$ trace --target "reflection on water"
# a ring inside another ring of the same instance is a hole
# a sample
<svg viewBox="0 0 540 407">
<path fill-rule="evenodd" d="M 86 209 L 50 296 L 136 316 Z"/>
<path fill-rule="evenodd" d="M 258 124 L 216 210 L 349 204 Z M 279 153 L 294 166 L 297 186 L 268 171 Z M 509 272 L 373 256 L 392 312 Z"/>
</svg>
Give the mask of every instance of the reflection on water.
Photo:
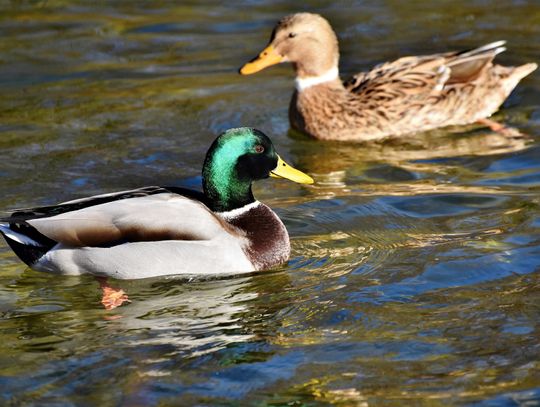
<svg viewBox="0 0 540 407">
<path fill-rule="evenodd" d="M 34 385 L 36 389 L 25 396 L 24 401 L 52 385 L 61 389 L 69 385 L 73 378 L 90 373 L 95 369 L 102 374 L 117 369 L 126 369 L 127 381 L 135 380 L 142 384 L 148 378 L 170 375 L 176 364 L 185 358 L 192 359 L 227 349 L 228 345 L 259 341 L 264 338 L 259 327 L 261 315 L 272 316 L 287 304 L 281 294 L 291 283 L 284 273 L 268 273 L 255 281 L 256 276 L 215 280 L 185 279 L 122 281 L 123 289 L 133 293 L 133 303 L 109 313 L 96 306 L 97 283 L 91 278 L 58 278 L 29 271 L 13 278 L 6 291 L 12 295 L 7 298 L 18 301 L 3 308 L 4 316 L 8 318 L 4 338 L 8 343 L 1 346 L 6 369 L 5 384 L 21 391 Z M 9 364 L 9 352 L 28 354 L 18 365 Z M 275 295 L 275 301 L 263 307 L 255 302 L 260 295 L 267 299 Z M 136 371 L 127 370 L 127 358 L 138 365 Z M 99 343 L 108 343 L 113 337 L 115 342 L 103 349 Z M 48 352 L 49 358 L 43 362 L 42 352 Z M 269 326 L 267 333 L 274 330 Z"/>
<path fill-rule="evenodd" d="M 127 341 L 125 345 L 135 347 L 147 345 L 164 346 L 169 349 L 167 355 L 190 352 L 191 356 L 195 356 L 225 348 L 228 344 L 246 342 L 254 337 L 243 325 L 241 317 L 248 309 L 249 302 L 257 297 L 257 292 L 249 290 L 250 277 L 226 280 L 202 282 L 188 281 L 184 284 L 172 283 L 156 283 L 146 289 L 148 282 L 130 284 L 130 289 L 136 288 L 137 294 L 143 296 L 141 300 L 135 299 L 132 306 L 123 308 L 117 313 L 113 329 L 121 331 L 138 330 L 147 330 L 153 333 L 147 337 L 138 337 Z"/>
<path fill-rule="evenodd" d="M 408 166 L 414 165 L 409 161 L 430 160 L 441 158 L 468 156 L 481 156 L 507 154 L 524 150 L 535 141 L 529 136 L 524 134 L 507 134 L 481 130 L 473 132 L 452 133 L 447 131 L 438 130 L 409 136 L 405 138 L 389 139 L 377 142 L 367 143 L 304 142 L 299 142 L 292 151 L 295 156 L 297 162 L 310 172 L 331 179 L 335 179 L 336 174 L 342 173 L 353 167 L 364 166 L 356 170 L 364 171 L 366 164 L 383 161 L 389 164 Z M 411 175 L 403 171 L 399 175 L 397 167 L 393 173 L 388 175 L 395 178 L 401 177 L 411 178 Z M 424 166 L 438 172 L 438 168 L 428 165 Z M 371 170 L 380 177 L 380 171 Z M 306 150 L 312 154 L 306 154 Z"/>
<path fill-rule="evenodd" d="M 291 2 L 257 2 L 238 0 L 227 2 L 89 2 L 84 1 L 0 2 L 0 145 L 4 157 L 0 166 L 0 211 L 61 201 L 103 192 L 155 184 L 199 186 L 201 163 L 208 146 L 219 131 L 238 125 L 256 126 L 271 136 L 280 155 L 316 178 L 314 186 L 302 187 L 277 180 L 257 183 L 254 195 L 273 207 L 286 224 L 293 242 L 290 263 L 271 272 L 226 279 L 160 280 L 113 282 L 127 291 L 133 303 L 110 312 L 100 308 L 98 284 L 91 278 L 63 278 L 27 270 L 3 244 L 0 251 L 0 404 L 147 405 L 341 405 L 345 406 L 444 405 L 537 405 L 540 398 L 538 328 L 540 280 L 540 75 L 535 72 L 521 83 L 495 118 L 516 130 L 516 135 L 495 133 L 478 126 L 446 129 L 370 144 L 337 144 L 314 141 L 288 131 L 287 108 L 293 84 L 291 68 L 283 65 L 246 79 L 235 72 L 241 63 L 257 52 L 277 19 L 299 7 Z M 355 2 L 306 2 L 303 7 L 327 16 L 340 36 L 343 74 L 351 74 L 397 56 L 468 48 L 500 39 L 508 40 L 508 51 L 496 58 L 506 65 L 538 60 L 540 16 L 535 2 L 504 0 L 495 6 L 480 0 L 427 2 L 386 0 Z"/>
</svg>

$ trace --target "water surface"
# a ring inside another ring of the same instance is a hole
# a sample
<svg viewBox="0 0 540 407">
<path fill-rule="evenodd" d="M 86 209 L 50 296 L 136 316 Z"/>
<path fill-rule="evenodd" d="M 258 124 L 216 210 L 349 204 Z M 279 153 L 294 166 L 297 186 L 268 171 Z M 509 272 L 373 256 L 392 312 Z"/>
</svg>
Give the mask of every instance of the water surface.
<svg viewBox="0 0 540 407">
<path fill-rule="evenodd" d="M 504 137 L 477 126 L 444 130 L 368 145 L 321 143 L 288 132 L 287 107 L 293 85 L 291 68 L 283 65 L 246 78 L 236 74 L 237 67 L 261 51 L 277 18 L 299 9 L 289 1 L 186 2 L 86 1 L 1 1 L 0 5 L 0 191 L 0 210 L 48 204 L 99 193 L 148 185 L 199 185 L 201 165 L 206 150 L 219 131 L 236 126 L 254 126 L 269 134 L 283 158 L 313 175 L 317 182 L 312 188 L 270 179 L 255 186 L 256 197 L 272 206 L 285 222 L 293 239 L 291 262 L 271 272 L 217 280 L 151 280 L 115 282 L 128 292 L 133 303 L 110 312 L 100 308 L 98 285 L 92 278 L 58 277 L 32 271 L 21 264 L 3 242 L 0 252 L 0 405 L 296 405 L 389 406 L 404 405 L 531 406 L 540 404 L 540 76 L 536 72 L 522 82 L 495 118 L 527 135 L 520 138 Z M 329 17 L 340 38 L 343 77 L 398 56 L 468 48 L 501 39 L 508 40 L 508 51 L 496 59 L 508 65 L 540 60 L 540 7 L 536 1 L 482 1 L 384 1 L 308 1 L 301 7 Z"/>
</svg>

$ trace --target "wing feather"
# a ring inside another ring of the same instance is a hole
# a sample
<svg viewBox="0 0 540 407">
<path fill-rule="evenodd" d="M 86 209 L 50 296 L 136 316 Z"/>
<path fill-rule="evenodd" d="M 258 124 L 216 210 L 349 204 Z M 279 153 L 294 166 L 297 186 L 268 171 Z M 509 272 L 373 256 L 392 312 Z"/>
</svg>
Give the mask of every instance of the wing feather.
<svg viewBox="0 0 540 407">
<path fill-rule="evenodd" d="M 470 83 L 480 76 L 486 67 L 490 65 L 497 54 L 504 51 L 504 41 L 498 41 L 475 49 L 462 52 L 451 52 L 424 56 L 404 57 L 392 62 L 380 64 L 371 71 L 359 73 L 344 83 L 345 87 L 351 92 L 361 99 L 383 101 L 387 104 L 402 104 L 405 99 L 415 100 L 432 95 L 434 91 L 442 91 L 446 86 Z"/>
<path fill-rule="evenodd" d="M 165 192 L 151 195 L 122 199 L 67 212 L 52 216 L 26 220 L 28 224 L 50 239 L 71 247 L 90 246 L 105 246 L 127 241 L 131 242 L 140 241 L 173 240 L 210 240 L 222 233 L 232 231 L 230 226 L 225 223 L 200 202 L 172 193 Z"/>
</svg>

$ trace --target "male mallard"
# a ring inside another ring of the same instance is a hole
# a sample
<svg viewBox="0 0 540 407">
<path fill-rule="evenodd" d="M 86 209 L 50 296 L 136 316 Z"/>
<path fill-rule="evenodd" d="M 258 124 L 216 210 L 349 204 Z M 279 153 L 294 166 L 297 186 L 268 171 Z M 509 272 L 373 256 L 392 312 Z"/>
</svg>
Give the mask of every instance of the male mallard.
<svg viewBox="0 0 540 407">
<path fill-rule="evenodd" d="M 538 67 L 534 62 L 517 67 L 507 67 L 491 64 L 494 57 L 505 49 L 502 40 L 469 51 L 444 53 L 426 56 L 412 56 L 381 64 L 369 72 L 360 73 L 344 83 L 339 78 L 338 66 L 339 54 L 337 38 L 328 21 L 319 15 L 308 13 L 299 13 L 284 17 L 277 24 L 272 33 L 269 45 L 254 59 L 239 70 L 241 74 L 248 75 L 280 62 L 292 62 L 296 73 L 296 88 L 289 107 L 289 116 L 291 127 L 318 139 L 362 141 L 406 134 L 451 125 L 464 125 L 485 119 L 496 111 L 520 80 Z M 485 120 L 486 125 L 495 123 Z"/>
<path fill-rule="evenodd" d="M 289 258 L 290 248 L 288 233 L 280 219 L 269 207 L 254 199 L 251 188 L 252 182 L 271 176 L 308 184 L 314 182 L 310 177 L 286 164 L 277 154 L 269 138 L 259 131 L 251 128 L 239 128 L 226 131 L 215 140 L 207 153 L 203 168 L 203 193 L 176 187 L 150 187 L 90 197 L 51 206 L 16 211 L 9 217 L 2 220 L 8 223 L 0 226 L 0 231 L 17 256 L 29 266 L 37 270 L 69 275 L 90 274 L 97 276 L 131 279 L 178 274 L 214 274 L 247 272 L 266 269 L 284 262 Z"/>
</svg>

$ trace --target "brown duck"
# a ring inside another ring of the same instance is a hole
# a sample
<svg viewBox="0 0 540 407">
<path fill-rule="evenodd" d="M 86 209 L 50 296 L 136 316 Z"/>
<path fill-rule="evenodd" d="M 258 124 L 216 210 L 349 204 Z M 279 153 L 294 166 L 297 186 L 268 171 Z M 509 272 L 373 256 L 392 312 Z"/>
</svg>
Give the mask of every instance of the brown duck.
<svg viewBox="0 0 540 407">
<path fill-rule="evenodd" d="M 269 45 L 255 58 L 240 69 L 242 75 L 252 74 L 272 65 L 283 62 L 291 62 L 296 72 L 296 89 L 293 94 L 289 109 L 290 126 L 317 139 L 334 140 L 363 141 L 433 129 L 439 127 L 483 122 L 496 129 L 497 123 L 485 119 L 497 110 L 520 80 L 537 68 L 537 63 L 528 63 L 515 68 L 493 64 L 494 57 L 505 50 L 504 41 L 497 41 L 472 50 L 437 54 L 425 56 L 411 56 L 380 64 L 370 71 L 360 73 L 345 82 L 340 81 L 338 68 L 339 54 L 337 38 L 328 21 L 319 15 L 308 13 L 299 13 L 284 17 L 277 24 L 272 33 Z"/>
</svg>

